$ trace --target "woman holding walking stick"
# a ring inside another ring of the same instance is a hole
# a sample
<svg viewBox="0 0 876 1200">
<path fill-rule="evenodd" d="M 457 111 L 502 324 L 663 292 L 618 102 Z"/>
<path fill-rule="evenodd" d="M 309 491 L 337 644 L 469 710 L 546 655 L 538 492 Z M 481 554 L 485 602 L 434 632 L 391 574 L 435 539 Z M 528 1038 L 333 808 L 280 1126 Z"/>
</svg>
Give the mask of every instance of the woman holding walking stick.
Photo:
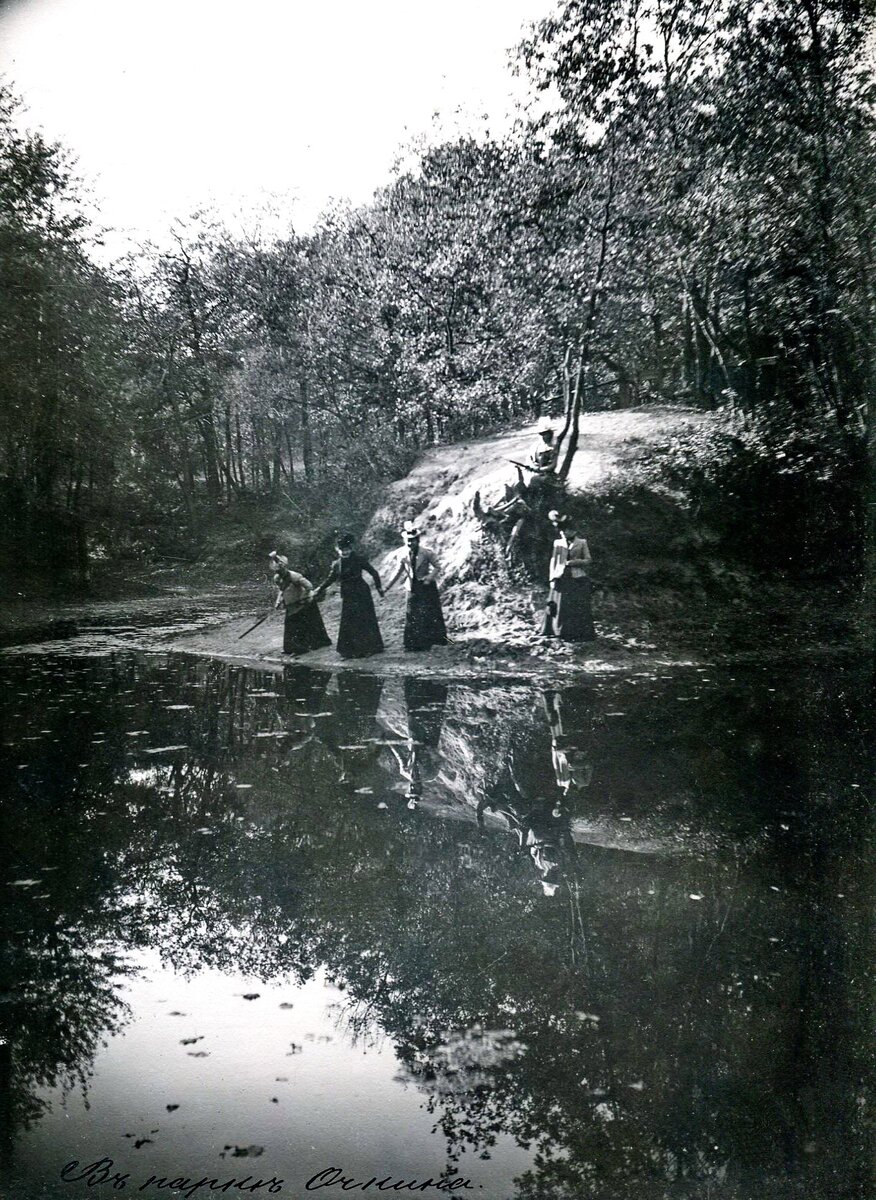
<svg viewBox="0 0 876 1200">
<path fill-rule="evenodd" d="M 306 577 L 290 569 L 284 556 L 273 550 L 269 556 L 275 568 L 273 579 L 278 591 L 275 608 L 285 607 L 283 654 L 297 655 L 331 645 L 322 617 L 315 599 L 313 585 Z"/>
</svg>

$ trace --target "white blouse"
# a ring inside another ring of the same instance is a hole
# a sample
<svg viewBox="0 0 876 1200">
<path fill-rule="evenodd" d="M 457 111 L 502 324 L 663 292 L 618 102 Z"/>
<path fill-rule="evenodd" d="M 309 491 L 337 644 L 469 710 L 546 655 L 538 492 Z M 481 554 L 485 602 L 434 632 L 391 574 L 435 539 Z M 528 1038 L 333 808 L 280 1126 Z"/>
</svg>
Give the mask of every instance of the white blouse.
<svg viewBox="0 0 876 1200">
<path fill-rule="evenodd" d="M 563 577 L 568 567 L 568 574 L 573 578 L 582 578 L 587 576 L 587 566 L 592 560 L 588 545 L 584 538 L 576 537 L 570 542 L 562 532 L 554 542 L 549 572 L 549 580 L 551 584 Z"/>
</svg>

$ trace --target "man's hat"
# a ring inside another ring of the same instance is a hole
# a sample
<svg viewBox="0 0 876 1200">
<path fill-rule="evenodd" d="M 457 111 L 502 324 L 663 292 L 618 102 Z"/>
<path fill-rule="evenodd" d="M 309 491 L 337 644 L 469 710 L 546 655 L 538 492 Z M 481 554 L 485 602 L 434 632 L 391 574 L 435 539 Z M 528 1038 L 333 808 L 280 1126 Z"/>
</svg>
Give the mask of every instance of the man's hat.
<svg viewBox="0 0 876 1200">
<path fill-rule="evenodd" d="M 549 433 L 552 435 L 554 431 L 552 423 L 548 420 L 544 420 L 539 423 L 538 430 L 539 434 L 543 435 Z"/>
<path fill-rule="evenodd" d="M 405 537 L 414 537 L 419 536 L 419 530 L 415 522 L 409 520 L 404 522 L 402 531 Z"/>
<path fill-rule="evenodd" d="M 268 557 L 283 566 L 288 567 L 289 561 L 287 557 L 278 553 L 277 551 L 273 550 L 268 554 Z"/>
<path fill-rule="evenodd" d="M 551 523 L 560 524 L 566 523 L 568 519 L 567 515 L 558 511 L 560 510 L 552 509 L 547 514 L 548 519 Z"/>
</svg>

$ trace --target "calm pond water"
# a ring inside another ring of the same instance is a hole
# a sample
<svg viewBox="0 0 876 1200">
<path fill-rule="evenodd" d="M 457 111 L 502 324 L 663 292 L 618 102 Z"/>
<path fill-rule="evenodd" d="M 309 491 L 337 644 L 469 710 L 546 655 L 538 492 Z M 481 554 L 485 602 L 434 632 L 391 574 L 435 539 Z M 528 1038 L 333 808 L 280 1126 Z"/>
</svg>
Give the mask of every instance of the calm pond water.
<svg viewBox="0 0 876 1200">
<path fill-rule="evenodd" d="M 4 1194 L 17 1200 L 116 1194 L 108 1182 L 60 1179 L 66 1163 L 112 1159 L 132 1195 L 172 1195 L 206 1177 L 227 1195 L 308 1194 L 307 1181 L 331 1166 L 353 1180 L 466 1180 L 483 1200 L 568 1197 L 866 1197 L 870 1178 L 869 789 L 872 772 L 863 669 L 848 661 L 797 669 L 687 668 L 549 689 L 527 683 L 475 684 L 302 671 L 260 672 L 195 659 L 124 651 L 92 657 L 47 653 L 0 658 L 4 950 L 0 1019 L 11 1049 L 2 1118 Z"/>
</svg>

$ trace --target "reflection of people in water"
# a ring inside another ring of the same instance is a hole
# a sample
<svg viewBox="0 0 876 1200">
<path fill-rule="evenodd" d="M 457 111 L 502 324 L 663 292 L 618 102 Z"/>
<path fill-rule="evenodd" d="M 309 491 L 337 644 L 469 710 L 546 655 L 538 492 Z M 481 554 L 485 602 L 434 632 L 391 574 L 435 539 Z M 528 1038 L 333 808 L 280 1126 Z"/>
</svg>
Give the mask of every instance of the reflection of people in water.
<svg viewBox="0 0 876 1200">
<path fill-rule="evenodd" d="M 331 672 L 286 668 L 283 675 L 284 693 L 290 706 L 290 717 L 304 719 L 306 731 L 299 737 L 297 749 L 308 741 L 315 741 L 340 768 L 339 782 L 346 782 L 349 757 L 341 747 L 361 743 L 364 751 L 366 738 L 373 737 L 383 681 L 380 677 L 356 672 L 344 672 L 336 675 Z M 356 759 L 356 766 L 365 764 L 367 756 L 359 754 Z M 336 691 L 331 689 L 334 680 Z"/>
<path fill-rule="evenodd" d="M 483 824 L 485 812 L 491 811 L 504 818 L 517 837 L 520 849 L 527 852 L 539 876 L 544 895 L 553 897 L 570 872 L 575 853 L 568 816 L 546 796 L 527 797 L 520 785 L 511 762 L 509 761 L 496 789 L 501 792 L 503 783 L 505 795 L 488 802 L 485 797 L 478 806 L 477 815 L 479 823 Z"/>
<path fill-rule="evenodd" d="M 295 734 L 288 744 L 290 750 L 298 750 L 315 739 L 317 734 L 317 723 L 313 714 L 326 710 L 326 691 L 332 679 L 332 672 L 287 665 L 283 672 L 283 693 L 288 705 L 287 718 L 295 728 Z"/>
<path fill-rule="evenodd" d="M 436 680 L 420 677 L 406 677 L 404 681 L 404 694 L 407 719 L 407 731 L 396 730 L 408 739 L 404 754 L 395 745 L 388 746 L 395 760 L 401 777 L 407 783 L 406 794 L 408 808 L 414 810 L 423 797 L 425 785 L 436 779 L 440 769 L 440 760 L 437 752 L 442 730 L 449 686 Z"/>
<path fill-rule="evenodd" d="M 551 756 L 557 785 L 561 793 L 561 799 L 555 810 L 558 816 L 563 802 L 573 789 L 582 789 L 590 785 L 593 773 L 592 764 L 585 759 L 582 747 L 578 743 L 583 734 L 582 728 L 576 728 L 574 735 L 567 734 L 564 728 L 563 717 L 564 692 L 545 688 L 542 695 L 551 735 Z M 579 689 L 570 689 L 571 693 Z"/>
<path fill-rule="evenodd" d="M 375 762 L 379 749 L 373 739 L 376 731 L 376 716 L 384 684 L 383 677 L 357 672 L 341 672 L 336 677 L 336 692 L 326 696 L 326 708 L 331 710 L 331 716 L 318 724 L 323 743 L 331 752 L 341 768 L 338 782 L 351 783 L 351 773 L 358 781 Z"/>
</svg>

